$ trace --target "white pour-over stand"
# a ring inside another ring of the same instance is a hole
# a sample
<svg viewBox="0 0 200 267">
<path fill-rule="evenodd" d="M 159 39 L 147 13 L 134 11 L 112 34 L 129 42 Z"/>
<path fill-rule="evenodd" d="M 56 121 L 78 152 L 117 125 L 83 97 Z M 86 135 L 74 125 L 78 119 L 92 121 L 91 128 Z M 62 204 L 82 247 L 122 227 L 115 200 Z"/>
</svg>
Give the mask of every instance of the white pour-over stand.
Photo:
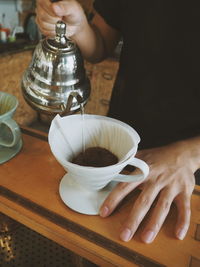
<svg viewBox="0 0 200 267">
<path fill-rule="evenodd" d="M 110 182 L 109 185 L 98 191 L 92 191 L 88 190 L 76 183 L 74 183 L 73 179 L 70 178 L 70 175 L 66 174 L 62 179 L 60 183 L 59 190 L 60 196 L 63 201 L 67 206 L 73 210 L 77 211 L 77 212 L 89 215 L 95 215 L 99 214 L 99 209 L 101 205 L 116 184 L 118 182 Z"/>
<path fill-rule="evenodd" d="M 56 159 L 64 168 L 67 172 L 61 180 L 59 188 L 59 194 L 64 203 L 70 208 L 80 213 L 91 215 L 95 215 L 99 214 L 99 209 L 101 205 L 116 184 L 120 181 L 129 182 L 143 180 L 148 176 L 149 169 L 146 163 L 134 157 L 137 151 L 138 145 L 140 138 L 136 131 L 128 125 L 120 121 L 108 117 L 95 115 L 71 115 L 61 118 L 58 114 L 53 120 L 51 124 L 48 137 L 51 150 Z M 83 147 L 83 141 L 85 144 L 85 148 L 99 146 L 107 149 L 117 156 L 119 160 L 117 164 L 110 166 L 97 168 L 77 165 L 70 162 L 74 156 L 80 153 Z M 124 167 L 128 165 L 128 164 L 137 167 L 141 170 L 141 174 L 133 175 L 125 175 L 119 174 Z"/>
</svg>

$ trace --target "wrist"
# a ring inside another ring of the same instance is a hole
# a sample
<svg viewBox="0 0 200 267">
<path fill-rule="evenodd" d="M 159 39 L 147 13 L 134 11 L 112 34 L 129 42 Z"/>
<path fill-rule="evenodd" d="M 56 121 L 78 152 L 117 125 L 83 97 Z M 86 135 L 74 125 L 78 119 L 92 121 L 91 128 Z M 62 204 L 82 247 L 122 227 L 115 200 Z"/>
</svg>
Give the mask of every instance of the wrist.
<svg viewBox="0 0 200 267">
<path fill-rule="evenodd" d="M 101 35 L 95 29 L 92 25 L 91 26 L 87 20 L 76 33 L 70 37 L 78 46 L 85 60 L 95 63 L 98 62 L 103 59 L 104 55 L 104 46 Z"/>
<path fill-rule="evenodd" d="M 85 34 L 88 32 L 89 24 L 86 18 L 83 18 L 81 22 L 77 25 L 73 26 L 74 30 L 71 31 L 70 36 L 66 36 L 68 37 L 72 40 L 79 45 L 80 42 L 81 44 L 83 37 L 84 39 Z"/>
<path fill-rule="evenodd" d="M 182 141 L 177 142 L 180 146 L 186 163 L 189 164 L 190 167 L 193 173 L 195 173 L 196 170 L 200 168 L 200 137 L 195 137 L 193 138 L 188 139 L 184 140 L 180 140 Z"/>
</svg>

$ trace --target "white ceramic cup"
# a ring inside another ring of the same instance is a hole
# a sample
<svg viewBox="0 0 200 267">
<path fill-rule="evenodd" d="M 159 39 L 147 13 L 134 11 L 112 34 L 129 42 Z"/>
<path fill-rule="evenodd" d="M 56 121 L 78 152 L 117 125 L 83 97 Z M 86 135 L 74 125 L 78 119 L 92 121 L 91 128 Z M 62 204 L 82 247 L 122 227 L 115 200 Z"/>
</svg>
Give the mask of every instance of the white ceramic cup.
<svg viewBox="0 0 200 267">
<path fill-rule="evenodd" d="M 54 156 L 67 172 L 71 179 L 76 183 L 88 190 L 100 190 L 106 186 L 111 181 L 131 182 L 142 181 L 147 177 L 149 172 L 149 167 L 145 162 L 135 157 L 140 139 L 138 133 L 130 126 L 118 120 L 104 116 L 92 115 L 71 115 L 61 118 L 58 114 L 53 120 L 51 124 L 48 137 L 51 150 Z M 104 167 L 91 167 L 78 165 L 71 162 L 72 158 L 81 152 L 83 147 L 83 140 L 85 143 L 85 148 L 97 146 L 102 147 L 107 149 L 117 156 L 119 160 L 116 164 Z M 129 175 L 119 174 L 127 165 L 131 165 L 140 169 L 142 173 Z"/>
</svg>

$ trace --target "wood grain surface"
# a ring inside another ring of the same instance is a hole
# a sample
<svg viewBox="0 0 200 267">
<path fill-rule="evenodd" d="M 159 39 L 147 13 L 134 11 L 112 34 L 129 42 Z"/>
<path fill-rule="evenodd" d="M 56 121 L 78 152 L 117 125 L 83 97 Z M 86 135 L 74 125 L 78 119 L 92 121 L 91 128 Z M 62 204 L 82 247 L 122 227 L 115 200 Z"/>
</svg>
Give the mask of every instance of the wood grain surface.
<svg viewBox="0 0 200 267">
<path fill-rule="evenodd" d="M 190 227 L 186 237 L 183 241 L 175 240 L 173 231 L 176 219 L 175 207 L 172 207 L 168 217 L 157 238 L 152 244 L 147 245 L 141 242 L 140 237 L 140 233 L 147 219 L 143 223 L 133 239 L 127 243 L 120 241 L 118 236 L 120 227 L 130 211 L 132 204 L 139 193 L 138 191 L 130 195 L 111 216 L 105 219 L 95 216 L 90 216 L 77 213 L 68 208 L 61 200 L 58 191 L 59 183 L 65 172 L 53 156 L 50 150 L 45 134 L 27 129 L 25 129 L 23 135 L 23 147 L 20 153 L 13 159 L 0 166 L 0 176 L 1 180 L 0 189 L 0 212 L 4 213 L 29 227 L 80 255 L 85 257 L 97 264 L 101 266 L 166 266 L 175 267 L 179 266 L 183 267 L 188 266 L 199 260 L 200 243 L 196 236 L 197 228 L 200 223 L 200 188 L 197 186 L 192 197 L 192 215 Z"/>
</svg>

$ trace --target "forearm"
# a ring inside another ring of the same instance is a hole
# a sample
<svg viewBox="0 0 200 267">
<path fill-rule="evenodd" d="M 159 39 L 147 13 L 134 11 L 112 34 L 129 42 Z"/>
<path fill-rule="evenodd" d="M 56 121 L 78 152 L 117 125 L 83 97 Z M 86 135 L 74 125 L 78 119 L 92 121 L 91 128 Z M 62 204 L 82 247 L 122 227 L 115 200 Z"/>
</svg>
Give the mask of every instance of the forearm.
<svg viewBox="0 0 200 267">
<path fill-rule="evenodd" d="M 113 53 L 114 50 L 121 36 L 119 32 L 107 24 L 103 18 L 97 13 L 96 13 L 90 25 L 86 19 L 82 25 L 81 30 L 76 33 L 72 38 L 77 44 L 81 50 L 83 57 L 87 60 L 91 62 L 98 62 L 104 59 Z"/>
<path fill-rule="evenodd" d="M 77 34 L 70 37 L 78 46 L 81 51 L 84 58 L 88 61 L 95 63 L 100 61 L 104 59 L 106 55 L 103 38 L 102 37 L 98 29 L 95 25 L 90 24 L 86 21 L 83 26 L 81 31 Z"/>
</svg>

